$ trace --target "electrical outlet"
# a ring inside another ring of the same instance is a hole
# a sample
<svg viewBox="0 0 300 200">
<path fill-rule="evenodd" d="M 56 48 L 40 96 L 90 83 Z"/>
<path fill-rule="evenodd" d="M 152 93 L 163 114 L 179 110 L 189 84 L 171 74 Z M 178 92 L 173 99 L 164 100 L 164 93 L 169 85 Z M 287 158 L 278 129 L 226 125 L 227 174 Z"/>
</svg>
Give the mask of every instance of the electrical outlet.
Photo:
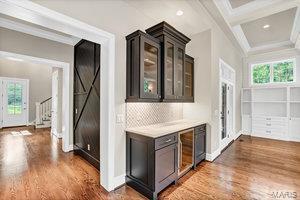
<svg viewBox="0 0 300 200">
<path fill-rule="evenodd" d="M 90 151 L 90 144 L 88 144 L 87 147 L 88 151 Z"/>
</svg>

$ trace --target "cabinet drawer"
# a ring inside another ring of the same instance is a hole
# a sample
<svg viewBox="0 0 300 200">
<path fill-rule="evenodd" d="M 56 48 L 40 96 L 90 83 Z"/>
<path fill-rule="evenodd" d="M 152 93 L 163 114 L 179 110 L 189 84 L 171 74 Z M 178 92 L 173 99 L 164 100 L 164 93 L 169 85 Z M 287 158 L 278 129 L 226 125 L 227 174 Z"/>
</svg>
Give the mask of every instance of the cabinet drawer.
<svg viewBox="0 0 300 200">
<path fill-rule="evenodd" d="M 287 122 L 281 121 L 275 121 L 259 120 L 253 120 L 253 125 L 268 126 L 275 126 L 273 127 L 278 126 L 287 126 Z"/>
<path fill-rule="evenodd" d="M 267 117 L 259 116 L 254 116 L 252 117 L 253 121 L 262 121 L 271 122 L 269 121 L 274 122 L 287 122 L 287 118 L 281 117 L 271 117 L 265 116 Z"/>
<path fill-rule="evenodd" d="M 206 125 L 205 124 L 197 127 L 195 127 L 195 134 L 198 134 L 202 132 L 206 132 Z"/>
<path fill-rule="evenodd" d="M 269 131 L 273 132 L 271 131 L 275 132 L 273 131 L 277 132 L 281 132 L 282 133 L 287 131 L 287 127 L 283 126 L 278 126 L 276 127 L 272 126 L 274 127 L 264 126 L 266 127 L 260 126 L 253 126 L 253 130 L 260 130 L 264 132 L 269 132 Z"/>
<path fill-rule="evenodd" d="M 178 139 L 178 133 L 173 133 L 175 134 L 172 134 L 160 137 L 156 139 L 155 140 L 155 150 L 159 149 L 174 143 L 177 143 Z"/>
<path fill-rule="evenodd" d="M 286 135 L 286 131 L 275 130 L 265 129 L 261 129 L 257 128 L 259 129 L 254 128 L 253 130 L 253 134 L 254 136 L 265 135 L 269 135 L 271 136 L 274 135 L 272 136 L 277 135 Z"/>
</svg>

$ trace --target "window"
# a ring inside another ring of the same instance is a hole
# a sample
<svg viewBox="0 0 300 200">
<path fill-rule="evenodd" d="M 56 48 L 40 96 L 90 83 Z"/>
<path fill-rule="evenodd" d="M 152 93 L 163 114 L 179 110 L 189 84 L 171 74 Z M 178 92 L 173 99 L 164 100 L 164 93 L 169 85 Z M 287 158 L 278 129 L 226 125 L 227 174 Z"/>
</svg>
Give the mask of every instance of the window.
<svg viewBox="0 0 300 200">
<path fill-rule="evenodd" d="M 267 63 L 264 63 L 251 65 L 251 72 L 252 84 L 261 84 L 280 83 L 287 83 L 294 82 L 295 80 L 295 76 L 294 78 L 296 64 L 295 59 L 288 59 L 290 60 L 285 60 Z"/>
<path fill-rule="evenodd" d="M 22 85 L 17 83 L 8 83 L 7 88 L 7 98 L 8 104 L 7 109 L 8 114 L 15 115 L 22 114 Z"/>
</svg>

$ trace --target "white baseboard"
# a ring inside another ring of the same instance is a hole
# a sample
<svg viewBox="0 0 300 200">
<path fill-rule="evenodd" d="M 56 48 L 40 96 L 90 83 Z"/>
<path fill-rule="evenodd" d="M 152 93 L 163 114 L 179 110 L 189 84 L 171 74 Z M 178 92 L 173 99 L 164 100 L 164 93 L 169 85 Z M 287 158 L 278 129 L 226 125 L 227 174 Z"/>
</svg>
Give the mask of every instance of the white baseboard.
<svg viewBox="0 0 300 200">
<path fill-rule="evenodd" d="M 235 140 L 239 137 L 241 137 L 239 136 L 243 134 L 243 131 L 240 131 L 236 133 L 234 137 L 234 141 Z"/>
<path fill-rule="evenodd" d="M 114 188 L 116 188 L 124 184 L 125 184 L 126 181 L 125 180 L 126 175 L 124 174 L 119 176 L 118 176 L 114 178 Z"/>
<path fill-rule="evenodd" d="M 212 162 L 221 154 L 221 151 L 222 150 L 218 149 L 211 154 L 206 153 L 206 160 Z"/>
<path fill-rule="evenodd" d="M 74 146 L 73 145 L 69 145 L 68 150 L 67 148 L 67 152 L 69 152 L 74 150 Z"/>
<path fill-rule="evenodd" d="M 51 132 L 53 135 L 60 139 L 62 138 L 62 133 L 52 132 Z"/>
</svg>

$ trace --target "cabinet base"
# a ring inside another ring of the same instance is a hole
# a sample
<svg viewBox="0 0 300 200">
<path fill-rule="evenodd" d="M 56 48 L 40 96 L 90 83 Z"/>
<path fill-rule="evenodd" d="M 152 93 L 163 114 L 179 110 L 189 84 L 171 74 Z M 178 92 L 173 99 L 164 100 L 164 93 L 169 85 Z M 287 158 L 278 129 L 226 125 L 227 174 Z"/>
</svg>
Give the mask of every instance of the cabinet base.
<svg viewBox="0 0 300 200">
<path fill-rule="evenodd" d="M 195 160 L 193 168 L 194 170 L 198 164 L 204 160 L 205 160 L 206 154 L 204 153 L 205 154 L 201 154 L 201 155 L 196 157 Z"/>
<path fill-rule="evenodd" d="M 145 196 L 146 197 L 150 199 L 156 200 L 157 198 L 157 193 L 154 192 L 148 188 L 134 180 L 127 176 L 126 177 L 126 184 L 134 189 Z"/>
</svg>

